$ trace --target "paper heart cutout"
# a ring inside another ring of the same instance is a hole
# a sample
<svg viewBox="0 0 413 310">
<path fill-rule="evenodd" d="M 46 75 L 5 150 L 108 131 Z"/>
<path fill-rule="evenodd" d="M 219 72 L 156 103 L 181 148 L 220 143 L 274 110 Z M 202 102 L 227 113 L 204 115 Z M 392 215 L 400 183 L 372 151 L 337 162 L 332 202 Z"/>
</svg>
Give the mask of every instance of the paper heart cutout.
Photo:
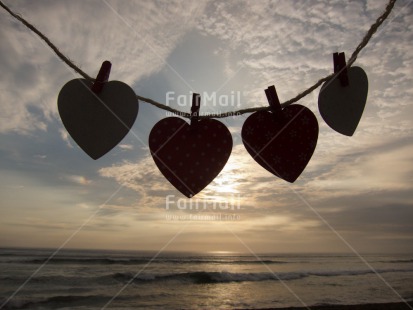
<svg viewBox="0 0 413 310">
<path fill-rule="evenodd" d="M 178 190 L 187 197 L 191 198 L 207 186 L 219 173 L 225 165 L 231 153 L 232 147 L 232 137 L 227 127 L 217 120 L 211 119 L 203 119 L 194 124 L 195 128 L 182 119 L 175 117 L 168 117 L 158 122 L 153 128 L 149 136 L 149 145 L 152 156 L 158 168 L 168 181 Z"/>
<path fill-rule="evenodd" d="M 307 108 L 299 104 L 287 106 L 281 112 L 280 116 L 268 111 L 258 111 L 249 116 L 242 127 L 242 138 L 245 148 L 257 163 L 273 174 L 291 183 L 295 181 L 305 168 L 311 158 L 316 146 L 319 132 L 317 119 L 313 113 Z"/>
<path fill-rule="evenodd" d="M 118 81 L 112 81 L 105 83 L 101 92 L 96 94 L 90 90 L 92 82 L 82 79 L 73 79 L 64 85 L 59 94 L 58 99 L 58 110 L 63 123 L 66 129 L 77 144 L 85 152 L 93 159 L 97 159 L 107 153 L 120 142 L 129 131 L 133 124 L 137 116 L 139 107 L 136 95 L 132 89 L 125 83 Z"/>
<path fill-rule="evenodd" d="M 359 67 L 350 67 L 348 70 L 349 86 L 342 87 L 340 81 L 337 77 L 330 81 L 324 83 L 320 91 L 318 103 L 320 113 L 326 123 L 334 130 L 344 135 L 351 136 L 353 135 L 360 121 L 366 103 L 368 91 L 368 79 L 364 70 Z"/>
</svg>

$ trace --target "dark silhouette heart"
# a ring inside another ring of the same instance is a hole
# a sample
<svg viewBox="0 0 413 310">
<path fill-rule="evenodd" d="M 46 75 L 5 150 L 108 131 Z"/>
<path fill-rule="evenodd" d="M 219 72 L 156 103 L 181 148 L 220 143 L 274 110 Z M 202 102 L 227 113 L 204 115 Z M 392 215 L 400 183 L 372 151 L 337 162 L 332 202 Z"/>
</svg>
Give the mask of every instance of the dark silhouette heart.
<svg viewBox="0 0 413 310">
<path fill-rule="evenodd" d="M 301 105 L 290 105 L 285 108 L 277 115 L 268 111 L 258 111 L 249 116 L 245 122 L 242 129 L 242 137 L 244 145 L 248 152 L 257 163 L 273 174 L 291 183 L 295 181 L 305 168 L 311 158 L 316 146 L 318 137 L 318 122 L 312 111 Z"/>
<path fill-rule="evenodd" d="M 206 187 L 219 173 L 225 165 L 231 153 L 232 147 L 232 137 L 227 127 L 217 120 L 211 119 L 202 119 L 192 126 L 182 119 L 175 117 L 169 117 L 158 122 L 151 131 L 149 138 L 149 145 L 152 157 L 160 171 L 173 186 L 188 198 L 192 197 Z"/>
<path fill-rule="evenodd" d="M 61 90 L 58 97 L 58 108 L 60 116 L 65 127 L 71 136 L 78 145 L 84 151 L 93 159 L 97 159 L 107 153 L 121 141 L 129 131 L 133 124 L 138 114 L 138 102 L 135 92 L 126 84 L 119 81 L 111 81 L 106 83 L 100 93 L 96 94 L 90 90 L 92 83 L 84 79 L 74 79 L 65 84 Z"/>
<path fill-rule="evenodd" d="M 367 98 L 368 90 L 368 79 L 366 74 L 362 68 L 358 67 L 351 67 L 348 71 L 349 85 L 345 87 L 341 86 L 340 80 L 336 78 L 323 84 L 319 95 L 318 104 L 320 113 L 326 123 L 334 130 L 344 135 L 351 136 L 354 134 L 363 113 Z"/>
</svg>

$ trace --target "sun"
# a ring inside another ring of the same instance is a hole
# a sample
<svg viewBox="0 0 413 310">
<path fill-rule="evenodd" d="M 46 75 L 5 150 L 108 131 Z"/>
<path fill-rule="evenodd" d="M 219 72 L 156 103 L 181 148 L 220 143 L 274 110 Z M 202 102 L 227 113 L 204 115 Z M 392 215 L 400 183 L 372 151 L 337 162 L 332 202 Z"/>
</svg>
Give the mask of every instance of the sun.
<svg viewBox="0 0 413 310">
<path fill-rule="evenodd" d="M 237 189 L 237 184 L 236 184 L 231 176 L 224 174 L 220 174 L 214 181 L 214 186 L 217 193 L 221 193 L 236 194 L 240 192 Z"/>
<path fill-rule="evenodd" d="M 232 195 L 239 194 L 239 190 L 238 187 L 240 183 L 239 180 L 242 176 L 234 173 L 237 168 L 234 161 L 229 160 L 225 167 L 221 172 L 214 180 L 212 184 L 214 191 L 217 193 L 223 194 L 223 193 Z"/>
</svg>

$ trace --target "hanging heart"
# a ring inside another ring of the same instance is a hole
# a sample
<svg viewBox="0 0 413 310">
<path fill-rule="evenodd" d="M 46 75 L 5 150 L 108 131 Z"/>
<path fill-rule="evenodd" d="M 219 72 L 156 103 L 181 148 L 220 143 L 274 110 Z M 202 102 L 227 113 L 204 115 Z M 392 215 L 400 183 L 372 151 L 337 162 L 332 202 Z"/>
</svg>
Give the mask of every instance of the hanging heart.
<svg viewBox="0 0 413 310">
<path fill-rule="evenodd" d="M 92 83 L 84 79 L 73 79 L 64 85 L 59 94 L 58 99 L 58 110 L 63 123 L 70 135 L 83 151 L 85 151 L 92 159 L 97 159 L 107 153 L 123 139 L 133 125 L 138 113 L 138 102 L 135 92 L 126 84 L 119 81 L 114 81 L 106 82 L 101 91 L 97 94 L 91 90 Z"/>
<path fill-rule="evenodd" d="M 219 173 L 225 165 L 230 155 L 232 148 L 232 137 L 227 127 L 217 120 L 211 119 L 205 119 L 199 120 L 195 126 L 190 125 L 182 119 L 175 117 L 168 117 L 158 122 L 153 128 L 149 136 L 149 147 L 153 158 L 158 168 L 168 181 L 178 190 L 187 197 L 191 198 L 207 186 Z"/>
<path fill-rule="evenodd" d="M 298 104 L 288 106 L 283 109 L 279 106 L 276 112 L 264 111 L 258 111 L 249 116 L 242 127 L 242 138 L 245 148 L 257 163 L 273 174 L 291 183 L 295 181 L 305 168 L 311 158 L 316 146 L 318 137 L 318 123 L 316 117 L 308 108 Z"/>
<path fill-rule="evenodd" d="M 342 86 L 338 77 L 324 83 L 319 94 L 318 104 L 320 113 L 325 122 L 334 130 L 344 135 L 351 136 L 353 135 L 358 125 L 364 110 L 367 98 L 368 90 L 368 79 L 364 70 L 359 67 L 350 67 L 347 71 L 348 71 L 349 86 Z"/>
</svg>

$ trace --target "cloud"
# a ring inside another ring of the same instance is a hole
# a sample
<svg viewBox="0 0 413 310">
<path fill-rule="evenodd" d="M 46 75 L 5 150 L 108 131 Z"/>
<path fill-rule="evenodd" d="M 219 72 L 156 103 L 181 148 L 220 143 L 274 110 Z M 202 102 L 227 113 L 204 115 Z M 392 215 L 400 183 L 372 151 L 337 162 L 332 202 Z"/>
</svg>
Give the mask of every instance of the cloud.
<svg viewBox="0 0 413 310">
<path fill-rule="evenodd" d="M 26 218 L 22 221 L 16 222 L 14 223 L 10 222 L 6 224 L 11 225 L 13 225 L 24 226 L 37 229 L 40 230 L 67 230 L 73 227 L 72 225 L 74 224 L 63 221 L 55 222 L 50 222 L 52 221 L 46 219 L 33 217 L 32 218 L 28 217 L 30 218 Z"/>
<path fill-rule="evenodd" d="M 60 128 L 59 131 L 60 135 L 62 139 L 62 140 L 66 142 L 67 147 L 72 148 L 73 148 L 73 146 L 71 142 L 71 139 L 69 138 L 69 134 L 64 128 Z"/>
<path fill-rule="evenodd" d="M 410 180 L 413 174 L 413 146 L 410 142 L 410 139 L 402 138 L 397 140 L 383 141 L 379 143 L 371 144 L 358 145 L 350 149 L 343 149 L 335 154 L 331 154 L 317 153 L 310 166 L 307 173 L 305 173 L 299 184 L 299 188 L 311 197 L 335 197 L 338 199 L 344 196 L 357 196 L 367 194 L 385 192 L 392 196 L 394 192 L 413 189 Z"/>
<path fill-rule="evenodd" d="M 118 164 L 115 164 L 109 167 L 102 168 L 98 171 L 100 176 L 113 179 L 120 185 L 133 190 L 140 194 L 137 198 L 136 203 L 145 208 L 152 207 L 157 207 L 164 204 L 166 195 L 172 193 L 171 189 L 164 180 L 162 174 L 158 171 L 151 157 L 146 157 L 135 163 L 128 161 L 124 161 Z"/>
<path fill-rule="evenodd" d="M 69 181 L 75 184 L 82 185 L 89 185 L 92 181 L 83 176 L 77 175 L 64 175 L 66 176 L 62 176 L 62 179 Z"/>
<path fill-rule="evenodd" d="M 118 146 L 123 150 L 133 150 L 134 148 L 134 146 L 130 144 L 119 144 Z"/>
</svg>

